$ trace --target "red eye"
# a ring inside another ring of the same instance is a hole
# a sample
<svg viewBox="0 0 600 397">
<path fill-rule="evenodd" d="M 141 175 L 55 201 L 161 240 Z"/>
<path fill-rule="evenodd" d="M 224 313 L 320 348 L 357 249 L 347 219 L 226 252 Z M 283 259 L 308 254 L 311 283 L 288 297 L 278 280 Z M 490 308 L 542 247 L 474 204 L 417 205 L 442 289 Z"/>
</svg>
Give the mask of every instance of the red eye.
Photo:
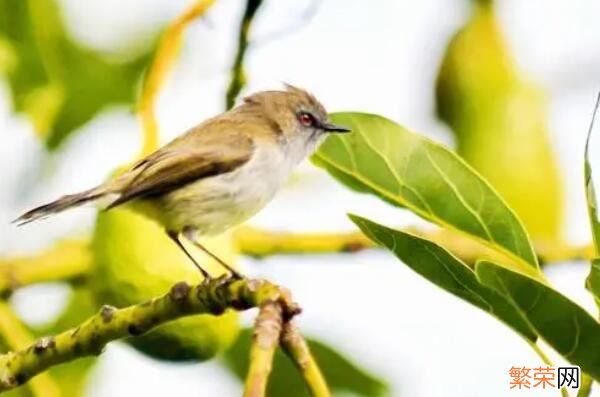
<svg viewBox="0 0 600 397">
<path fill-rule="evenodd" d="M 301 113 L 298 117 L 299 120 L 301 124 L 308 127 L 313 125 L 313 118 L 310 114 L 306 113 Z"/>
</svg>

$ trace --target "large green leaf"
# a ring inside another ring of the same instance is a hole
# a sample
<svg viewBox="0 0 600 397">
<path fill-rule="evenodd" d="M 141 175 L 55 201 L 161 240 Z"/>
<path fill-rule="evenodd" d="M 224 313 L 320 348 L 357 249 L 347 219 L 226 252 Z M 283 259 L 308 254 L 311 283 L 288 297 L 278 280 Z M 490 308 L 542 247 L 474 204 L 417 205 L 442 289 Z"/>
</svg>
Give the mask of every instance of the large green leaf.
<svg viewBox="0 0 600 397">
<path fill-rule="evenodd" d="M 334 393 L 349 392 L 353 395 L 369 397 L 383 396 L 389 394 L 388 386 L 382 381 L 350 361 L 330 346 L 318 341 L 308 339 L 307 342 L 329 386 Z M 298 371 L 284 354 L 278 351 L 275 357 L 273 368 L 269 381 L 267 396 L 305 397 L 310 395 Z M 238 379 L 243 380 L 247 373 L 249 362 L 249 353 L 252 336 L 252 330 L 245 329 L 241 334 L 234 346 L 225 354 L 224 359 L 226 365 Z"/>
<path fill-rule="evenodd" d="M 537 338 L 536 334 L 517 310 L 502 295 L 480 283 L 470 268 L 443 248 L 428 240 L 383 226 L 361 217 L 350 215 L 352 220 L 369 238 L 385 247 L 394 253 L 399 259 L 416 272 L 434 284 L 496 317 L 530 342 L 535 342 Z"/>
<path fill-rule="evenodd" d="M 596 379 L 600 381 L 600 324 L 582 308 L 566 297 L 550 287 L 524 275 L 508 270 L 498 265 L 488 262 L 481 262 L 476 265 L 476 274 L 481 282 L 503 294 L 518 309 L 528 322 L 545 341 L 568 360 Z"/>
<path fill-rule="evenodd" d="M 392 203 L 407 208 L 426 219 L 443 226 L 461 231 L 512 257 L 519 271 L 535 276 L 539 275 L 537 260 L 526 232 L 517 217 L 490 185 L 452 151 L 424 137 L 409 131 L 392 121 L 380 116 L 362 113 L 334 113 L 331 118 L 336 122 L 351 127 L 352 133 L 343 135 L 339 134 L 330 136 L 313 157 L 314 163 L 323 167 L 344 184 L 355 190 L 372 193 Z"/>
<path fill-rule="evenodd" d="M 593 135 L 597 137 L 600 132 L 594 130 L 600 127 L 595 126 L 595 121 L 600 109 L 600 94 L 599 95 L 595 107 L 586 142 L 584 158 L 584 170 L 586 194 L 588 211 L 596 255 L 600 254 L 600 222 L 594 185 L 594 181 L 592 177 L 592 168 L 590 162 L 590 142 Z M 586 282 L 586 287 L 594 296 L 597 303 L 600 307 L 600 259 L 598 258 L 592 261 L 590 272 Z"/>
<path fill-rule="evenodd" d="M 30 116 L 39 135 L 43 137 L 48 147 L 53 148 L 57 146 L 76 129 L 91 119 L 103 108 L 111 104 L 132 104 L 135 96 L 135 87 L 143 70 L 150 60 L 150 49 L 127 59 L 111 61 L 71 40 L 67 34 L 55 0 L 0 0 L 0 72 L 5 74 L 9 83 L 15 109 L 26 113 Z"/>
</svg>

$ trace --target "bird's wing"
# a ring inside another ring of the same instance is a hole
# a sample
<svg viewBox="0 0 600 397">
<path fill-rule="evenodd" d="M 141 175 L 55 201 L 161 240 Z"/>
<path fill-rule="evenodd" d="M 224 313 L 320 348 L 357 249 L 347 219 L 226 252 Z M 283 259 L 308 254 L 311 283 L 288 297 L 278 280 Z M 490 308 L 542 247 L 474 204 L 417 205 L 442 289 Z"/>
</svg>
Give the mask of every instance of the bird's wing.
<svg viewBox="0 0 600 397">
<path fill-rule="evenodd" d="M 194 134 L 191 130 L 191 136 L 188 132 L 188 139 L 178 139 L 138 162 L 120 178 L 123 184 L 117 189 L 119 197 L 107 208 L 111 208 L 136 198 L 152 196 L 166 193 L 196 180 L 229 172 L 239 167 L 248 161 L 253 154 L 254 146 L 251 138 L 246 135 L 230 131 L 219 131 L 218 135 L 211 132 Z"/>
</svg>

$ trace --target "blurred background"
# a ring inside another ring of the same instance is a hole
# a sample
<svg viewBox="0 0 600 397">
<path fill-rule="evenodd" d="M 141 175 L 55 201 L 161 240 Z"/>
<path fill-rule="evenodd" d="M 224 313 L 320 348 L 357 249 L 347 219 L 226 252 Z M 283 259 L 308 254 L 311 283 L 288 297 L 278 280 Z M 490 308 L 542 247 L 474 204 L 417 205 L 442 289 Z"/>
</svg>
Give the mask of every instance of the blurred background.
<svg viewBox="0 0 600 397">
<path fill-rule="evenodd" d="M 382 114 L 407 127 L 453 147 L 488 178 L 524 219 L 538 247 L 554 246 L 557 241 L 577 247 L 590 242 L 583 183 L 583 147 L 600 81 L 600 3 L 593 0 L 402 1 L 306 0 L 264 0 L 251 26 L 244 64 L 247 82 L 240 95 L 264 89 L 278 89 L 284 81 L 311 90 L 330 111 L 353 110 Z M 187 0 L 1 0 L 0 14 L 0 161 L 0 254 L 5 257 L 30 255 L 47 250 L 66 237 L 87 238 L 96 233 L 94 248 L 110 250 L 103 259 L 120 252 L 105 239 L 127 239 L 131 230 L 108 233 L 115 219 L 106 219 L 100 241 L 94 208 L 81 208 L 20 229 L 9 222 L 30 206 L 97 184 L 140 152 L 143 131 L 134 104 L 161 31 L 192 3 Z M 351 369 L 342 373 L 335 395 L 450 396 L 510 395 L 508 372 L 511 366 L 540 366 L 540 359 L 514 333 L 493 318 L 429 284 L 384 251 L 368 250 L 355 253 L 278 255 L 256 258 L 241 256 L 237 263 L 247 274 L 268 279 L 290 288 L 304 310 L 298 321 L 303 333 L 336 351 Z M 225 97 L 238 42 L 239 26 L 246 4 L 238 0 L 219 0 L 185 30 L 181 50 L 158 95 L 155 108 L 162 144 L 203 120 L 225 110 Z M 92 397 L 177 394 L 219 396 L 241 395 L 242 386 L 236 374 L 236 332 L 223 345 L 235 346 L 213 360 L 178 359 L 120 342 L 112 343 L 97 360 L 87 360 L 72 394 Z M 386 205 L 372 197 L 350 192 L 309 163 L 303 164 L 281 194 L 249 223 L 267 231 L 340 232 L 355 230 L 345 215 L 350 211 L 395 226 L 431 227 L 415 216 Z M 73 302 L 84 302 L 78 284 L 54 282 L 20 288 L 11 295 L 9 305 L 34 334 L 51 328 Z M 130 271 L 128 262 L 122 259 L 116 268 L 95 273 L 96 294 L 123 304 L 145 294 L 122 292 L 136 282 L 149 285 L 172 269 L 134 273 L 137 280 L 124 282 L 113 273 Z M 589 265 L 584 262 L 549 263 L 545 271 L 557 288 L 588 309 L 595 310 L 592 298 L 582 289 Z M 520 392 L 529 396 L 556 395 L 556 391 L 531 390 Z M 254 313 L 241 314 L 242 326 L 251 326 Z M 87 307 L 75 311 L 87 317 Z M 356 383 L 343 377 L 354 373 Z M 43 67 L 34 60 L 41 54 Z M 66 372 L 55 377 L 72 377 Z"/>
</svg>

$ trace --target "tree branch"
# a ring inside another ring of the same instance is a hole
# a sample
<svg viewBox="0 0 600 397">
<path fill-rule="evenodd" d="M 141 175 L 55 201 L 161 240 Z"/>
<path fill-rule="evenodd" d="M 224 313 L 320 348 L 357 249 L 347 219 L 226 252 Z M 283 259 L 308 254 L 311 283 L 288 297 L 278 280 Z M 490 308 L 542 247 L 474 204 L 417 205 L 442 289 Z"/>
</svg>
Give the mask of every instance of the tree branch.
<svg viewBox="0 0 600 397">
<path fill-rule="evenodd" d="M 6 302 L 0 301 L 0 335 L 5 345 L 11 349 L 16 349 L 22 346 L 26 346 L 32 342 L 33 337 L 29 331 L 17 316 L 13 312 Z M 48 374 L 40 374 L 27 385 L 32 396 L 37 397 L 60 397 L 61 393 L 60 389 L 52 377 Z"/>
<path fill-rule="evenodd" d="M 89 241 L 81 240 L 65 240 L 58 243 L 48 250 L 33 256 L 29 256 L 6 258 L 0 258 L 0 296 L 7 296 L 15 289 L 21 286 L 44 282 L 71 280 L 87 276 L 93 263 L 92 254 L 89 248 Z"/>
<path fill-rule="evenodd" d="M 315 397 L 330 397 L 330 392 L 324 377 L 311 353 L 307 344 L 295 325 L 290 320 L 284 324 L 281 340 L 281 344 L 286 354 L 290 357 L 301 373 L 311 393 Z"/>
<path fill-rule="evenodd" d="M 5 296 L 20 286 L 52 281 L 66 281 L 86 277 L 94 263 L 89 247 L 89 240 L 65 240 L 58 243 L 49 250 L 29 257 L 0 258 L 0 296 Z M 237 250 L 244 255 L 259 257 L 282 254 L 321 254 L 358 251 L 369 248 L 380 248 L 360 232 L 322 233 L 298 233 L 267 231 L 248 226 L 244 226 L 235 230 L 232 236 Z M 472 263 L 478 258 L 485 257 L 492 260 L 494 252 L 471 239 L 445 230 L 422 230 L 414 228 L 401 229 L 422 237 L 429 239 L 447 248 L 466 263 Z M 593 258 L 593 249 L 591 245 L 580 246 L 555 245 L 537 248 L 538 255 L 542 263 L 546 264 L 576 260 L 589 260 Z"/>
<path fill-rule="evenodd" d="M 248 38 L 249 30 L 256 12 L 262 3 L 262 0 L 247 0 L 246 6 L 240 25 L 237 46 L 237 50 L 231 72 L 231 77 L 226 96 L 226 109 L 232 108 L 238 95 L 246 83 L 246 77 L 243 67 L 243 63 L 249 41 Z"/>
<path fill-rule="evenodd" d="M 245 384 L 244 397 L 260 397 L 265 396 L 268 378 L 271 371 L 275 352 L 278 346 L 281 333 L 283 320 L 281 307 L 275 302 L 268 302 L 261 307 L 255 323 L 252 345 L 250 351 L 250 364 Z"/>
<path fill-rule="evenodd" d="M 214 0 L 199 0 L 192 5 L 171 24 L 169 25 L 160 41 L 156 54 L 144 81 L 141 95 L 138 106 L 143 127 L 144 137 L 143 146 L 141 156 L 144 156 L 154 151 L 158 148 L 158 133 L 157 124 L 154 111 L 154 103 L 159 90 L 172 67 L 180 48 L 183 32 L 187 25 L 196 18 L 202 15 L 214 2 Z"/>
<path fill-rule="evenodd" d="M 170 292 L 161 297 L 136 305 L 121 309 L 105 306 L 96 314 L 77 327 L 54 336 L 42 338 L 25 349 L 0 355 L 0 391 L 8 390 L 22 384 L 35 375 L 53 366 L 89 355 L 98 355 L 108 342 L 129 336 L 139 335 L 163 323 L 181 317 L 193 314 L 207 313 L 218 315 L 228 309 L 243 310 L 275 303 L 281 308 L 282 318 L 290 319 L 301 310 L 291 299 L 289 292 L 265 280 L 235 280 L 219 278 L 192 287 L 184 282 L 174 285 Z"/>
</svg>

